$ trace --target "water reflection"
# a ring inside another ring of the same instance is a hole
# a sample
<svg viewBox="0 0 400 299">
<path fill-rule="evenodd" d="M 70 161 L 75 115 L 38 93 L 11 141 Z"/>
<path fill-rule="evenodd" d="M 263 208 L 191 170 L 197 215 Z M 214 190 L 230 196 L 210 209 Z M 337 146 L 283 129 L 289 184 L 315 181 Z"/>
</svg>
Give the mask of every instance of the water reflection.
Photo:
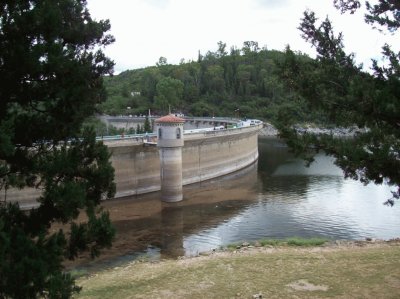
<svg viewBox="0 0 400 299">
<path fill-rule="evenodd" d="M 183 246 L 184 226 L 185 221 L 183 207 L 178 206 L 174 207 L 168 206 L 163 208 L 161 212 L 162 232 L 162 237 L 161 256 L 181 256 L 185 255 L 185 251 Z"/>
<path fill-rule="evenodd" d="M 294 158 L 283 144 L 276 139 L 259 139 L 259 162 L 241 171 L 226 177 L 184 187 L 184 201 L 172 204 L 160 203 L 158 192 L 134 198 L 121 199 L 107 202 L 104 206 L 109 210 L 118 234 L 113 247 L 102 256 L 105 262 L 125 261 L 137 257 L 138 253 L 149 254 L 153 257 L 173 257 L 185 255 L 193 255 L 231 243 L 268 238 L 283 238 L 293 236 L 311 237 L 320 236 L 336 239 L 358 239 L 367 237 L 388 239 L 400 236 L 400 203 L 391 208 L 382 204 L 390 195 L 390 189 L 386 186 L 364 185 L 351 180 L 344 180 L 340 169 L 334 166 L 331 159 L 321 154 L 316 157 L 316 161 L 310 168 L 306 168 L 303 162 Z M 82 258 L 82 264 L 87 262 Z"/>
</svg>

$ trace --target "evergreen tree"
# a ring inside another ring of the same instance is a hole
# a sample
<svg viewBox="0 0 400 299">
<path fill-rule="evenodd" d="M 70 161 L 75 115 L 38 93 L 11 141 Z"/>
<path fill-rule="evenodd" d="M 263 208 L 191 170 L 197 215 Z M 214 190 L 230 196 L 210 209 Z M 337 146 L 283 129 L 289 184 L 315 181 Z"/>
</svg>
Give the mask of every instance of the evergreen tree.
<svg viewBox="0 0 400 299">
<path fill-rule="evenodd" d="M 136 129 L 136 134 L 142 134 L 142 129 L 140 125 L 141 124 L 137 124 Z"/>
<path fill-rule="evenodd" d="M 105 34 L 111 27 L 108 21 L 93 21 L 87 9 L 85 0 L 4 0 L 0 4 L 0 188 L 3 194 L 10 188 L 32 187 L 38 189 L 37 207 L 29 211 L 21 211 L 18 204 L 6 203 L 0 206 L 0 298 L 68 298 L 79 289 L 71 276 L 63 271 L 62 262 L 64 258 L 75 258 L 82 250 L 90 250 L 92 257 L 98 256 L 100 248 L 110 245 L 114 232 L 107 213 L 97 208 L 102 198 L 111 198 L 115 192 L 114 171 L 109 160 L 109 154 L 105 146 L 95 141 L 95 133 L 90 129 L 85 129 L 82 137 L 81 128 L 83 120 L 94 113 L 96 104 L 106 98 L 102 83 L 102 77 L 112 71 L 113 63 L 102 52 L 103 47 L 113 42 L 113 37 Z M 48 230 L 54 223 L 69 224 L 70 229 L 54 231 Z M 87 222 L 75 222 L 81 210 L 86 212 Z"/>
<path fill-rule="evenodd" d="M 148 116 L 146 116 L 144 124 L 144 129 L 143 127 L 144 133 L 148 133 L 152 132 L 151 126 L 150 123 Z"/>
<path fill-rule="evenodd" d="M 306 11 L 299 27 L 305 40 L 309 41 L 318 53 L 317 60 L 304 62 L 289 49 L 287 49 L 280 73 L 290 88 L 300 93 L 302 98 L 308 105 L 308 110 L 324 117 L 328 121 L 337 126 L 356 126 L 367 129 L 354 138 L 349 139 L 337 138 L 331 135 L 315 136 L 311 134 L 296 134 L 293 118 L 288 111 L 282 111 L 278 125 L 283 136 L 298 154 L 305 154 L 311 160 L 310 149 L 323 150 L 336 158 L 336 164 L 343 169 L 346 177 L 360 180 L 365 183 L 374 182 L 379 184 L 384 182 L 398 187 L 392 198 L 388 200 L 387 204 L 394 204 L 394 199 L 400 197 L 400 88 L 400 52 L 395 53 L 388 44 L 383 46 L 383 54 L 387 62 L 386 66 L 380 66 L 373 60 L 373 74 L 363 72 L 360 66 L 356 66 L 352 54 L 347 54 L 344 49 L 342 33 L 335 35 L 332 24 L 328 18 L 318 25 L 318 19 L 312 11 Z M 376 5 L 366 2 L 367 11 L 365 17 L 366 22 L 386 29 L 394 34 L 400 25 L 400 5 L 398 1 L 380 0 Z M 349 11 L 353 12 L 361 7 L 360 1 L 350 0 L 334 0 L 335 6 L 343 12 Z"/>
</svg>

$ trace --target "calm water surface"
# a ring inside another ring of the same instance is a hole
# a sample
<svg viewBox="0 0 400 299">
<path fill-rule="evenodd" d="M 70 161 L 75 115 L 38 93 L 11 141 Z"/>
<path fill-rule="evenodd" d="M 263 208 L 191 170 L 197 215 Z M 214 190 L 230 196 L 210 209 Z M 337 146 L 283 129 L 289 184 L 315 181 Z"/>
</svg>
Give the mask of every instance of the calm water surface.
<svg viewBox="0 0 400 299">
<path fill-rule="evenodd" d="M 258 164 L 257 177 L 255 185 L 248 184 L 253 201 L 229 203 L 240 207 L 239 212 L 211 227 L 184 237 L 183 244 L 185 254 L 194 254 L 200 251 L 207 250 L 231 243 L 247 240 L 255 240 L 265 238 L 282 238 L 294 236 L 309 237 L 319 236 L 334 239 L 362 239 L 366 237 L 388 239 L 400 236 L 400 206 L 388 207 L 382 204 L 390 195 L 390 188 L 386 186 L 379 186 L 371 184 L 367 186 L 352 180 L 345 180 L 341 170 L 333 164 L 333 159 L 322 154 L 318 155 L 315 162 L 308 168 L 304 166 L 304 162 L 294 158 L 282 144 L 275 139 L 259 139 L 259 146 L 260 158 Z"/>
<path fill-rule="evenodd" d="M 366 237 L 385 239 L 400 237 L 400 202 L 393 207 L 384 206 L 383 202 L 391 196 L 389 186 L 365 185 L 358 182 L 344 179 L 341 170 L 332 163 L 332 159 L 322 154 L 318 155 L 315 162 L 309 168 L 305 167 L 304 162 L 293 157 L 285 146 L 275 138 L 259 138 L 259 162 L 246 169 L 229 176 L 190 186 L 184 188 L 184 201 L 176 204 L 164 204 L 159 201 L 159 193 L 154 193 L 140 197 L 109 201 L 105 207 L 109 209 L 118 234 L 113 248 L 104 255 L 102 263 L 131 260 L 143 253 L 157 258 L 193 255 L 232 243 L 269 238 L 282 238 L 295 236 L 306 237 L 326 237 L 332 239 L 362 239 Z"/>
</svg>

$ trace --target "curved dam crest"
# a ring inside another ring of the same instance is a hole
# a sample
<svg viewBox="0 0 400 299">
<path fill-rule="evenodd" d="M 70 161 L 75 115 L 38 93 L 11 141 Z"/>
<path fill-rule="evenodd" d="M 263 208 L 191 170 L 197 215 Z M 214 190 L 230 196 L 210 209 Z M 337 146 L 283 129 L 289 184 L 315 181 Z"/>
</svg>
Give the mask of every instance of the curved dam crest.
<svg viewBox="0 0 400 299">
<path fill-rule="evenodd" d="M 186 185 L 200 182 L 231 173 L 241 169 L 257 161 L 258 157 L 258 133 L 264 125 L 261 123 L 254 126 L 223 130 L 184 134 L 184 145 L 182 149 L 182 169 L 183 185 Z M 111 159 L 113 165 L 115 169 L 116 198 L 141 194 L 160 190 L 161 186 L 160 173 L 160 162 L 159 151 L 157 147 L 144 144 L 132 144 L 125 142 L 105 142 L 112 154 Z"/>
</svg>

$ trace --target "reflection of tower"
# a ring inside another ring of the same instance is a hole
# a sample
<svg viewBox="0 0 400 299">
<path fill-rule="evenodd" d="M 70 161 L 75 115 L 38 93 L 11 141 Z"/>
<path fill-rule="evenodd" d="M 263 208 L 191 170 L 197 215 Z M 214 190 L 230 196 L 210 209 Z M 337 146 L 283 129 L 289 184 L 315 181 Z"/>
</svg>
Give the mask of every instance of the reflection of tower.
<svg viewBox="0 0 400 299">
<path fill-rule="evenodd" d="M 168 207 L 164 207 L 161 213 L 161 220 L 162 226 L 161 230 L 162 234 L 161 239 L 162 244 L 161 251 L 161 257 L 176 257 L 185 255 L 185 251 L 183 247 L 184 212 L 183 208 L 178 206 L 173 207 L 169 206 Z"/>
<path fill-rule="evenodd" d="M 160 163 L 161 191 L 161 200 L 168 202 L 176 202 L 182 200 L 182 148 L 184 144 L 183 135 L 183 129 L 184 119 L 176 117 L 172 115 L 167 115 L 156 120 L 156 127 L 158 140 L 157 141 L 157 146 L 159 147 Z"/>
</svg>

